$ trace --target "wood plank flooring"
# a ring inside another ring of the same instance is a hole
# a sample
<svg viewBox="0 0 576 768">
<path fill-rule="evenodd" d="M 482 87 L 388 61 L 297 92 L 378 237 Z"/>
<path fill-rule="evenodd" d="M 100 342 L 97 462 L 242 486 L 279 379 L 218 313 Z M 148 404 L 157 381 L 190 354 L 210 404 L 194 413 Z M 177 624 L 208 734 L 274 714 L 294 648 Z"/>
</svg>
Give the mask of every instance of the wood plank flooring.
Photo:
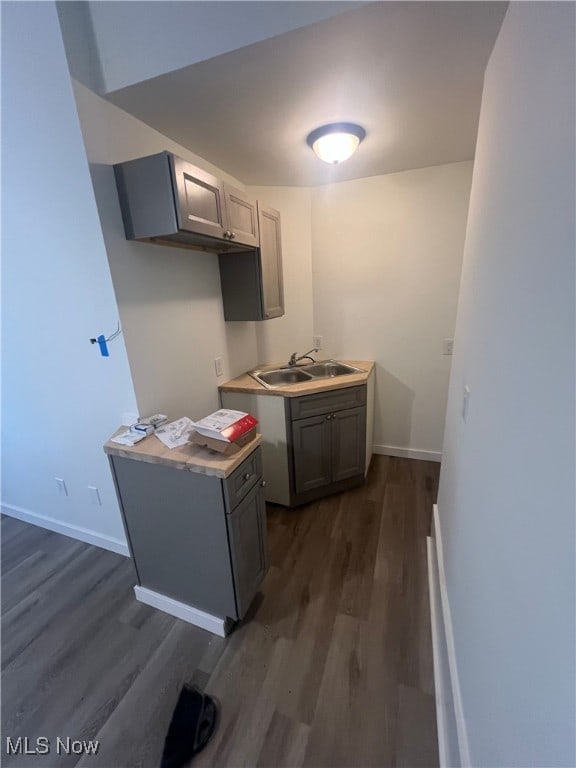
<svg viewBox="0 0 576 768">
<path fill-rule="evenodd" d="M 219 700 L 221 712 L 218 729 L 208 748 L 193 761 L 193 766 L 346 768 L 392 766 L 408 768 L 438 765 L 425 543 L 437 490 L 439 464 L 375 455 L 366 486 L 293 510 L 270 506 L 268 512 L 270 571 L 245 620 L 224 640 L 134 601 L 132 588 L 135 578 L 131 560 L 9 518 L 2 519 L 2 766 L 117 768 L 158 768 L 163 742 L 181 684 L 193 681 Z M 6 738 L 50 738 L 53 748 L 57 737 L 100 740 L 97 755 L 21 755 L 6 754 Z"/>
</svg>

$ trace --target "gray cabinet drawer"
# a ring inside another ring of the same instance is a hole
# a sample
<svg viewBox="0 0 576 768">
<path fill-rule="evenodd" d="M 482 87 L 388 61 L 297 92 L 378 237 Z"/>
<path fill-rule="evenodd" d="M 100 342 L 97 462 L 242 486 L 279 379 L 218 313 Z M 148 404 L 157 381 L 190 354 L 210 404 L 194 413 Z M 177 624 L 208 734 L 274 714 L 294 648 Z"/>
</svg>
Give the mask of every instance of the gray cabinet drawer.
<svg viewBox="0 0 576 768">
<path fill-rule="evenodd" d="M 366 405 L 367 391 L 366 384 L 361 386 L 349 387 L 316 394 L 301 396 L 289 399 L 291 420 L 305 418 L 330 412 Z"/>
<path fill-rule="evenodd" d="M 256 483 L 261 481 L 262 472 L 261 451 L 258 447 L 228 478 L 223 481 L 225 497 L 226 497 L 227 512 L 231 512 L 254 486 Z"/>
</svg>

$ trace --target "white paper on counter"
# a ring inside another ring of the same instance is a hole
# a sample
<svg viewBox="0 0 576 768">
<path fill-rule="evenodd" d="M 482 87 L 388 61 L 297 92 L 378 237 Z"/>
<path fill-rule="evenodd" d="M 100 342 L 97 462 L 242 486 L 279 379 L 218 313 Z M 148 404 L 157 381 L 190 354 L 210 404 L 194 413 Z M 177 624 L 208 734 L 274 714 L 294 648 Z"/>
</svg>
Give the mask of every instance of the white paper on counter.
<svg viewBox="0 0 576 768">
<path fill-rule="evenodd" d="M 117 435 L 111 438 L 111 442 L 114 442 L 123 445 L 132 446 L 134 445 L 146 437 L 146 435 L 144 434 L 132 432 L 128 430 Z"/>
<path fill-rule="evenodd" d="M 193 431 L 193 422 L 187 417 L 183 417 L 174 421 L 164 425 L 157 429 L 154 434 L 162 441 L 165 446 L 171 449 L 182 446 L 189 442 L 191 432 Z"/>
</svg>

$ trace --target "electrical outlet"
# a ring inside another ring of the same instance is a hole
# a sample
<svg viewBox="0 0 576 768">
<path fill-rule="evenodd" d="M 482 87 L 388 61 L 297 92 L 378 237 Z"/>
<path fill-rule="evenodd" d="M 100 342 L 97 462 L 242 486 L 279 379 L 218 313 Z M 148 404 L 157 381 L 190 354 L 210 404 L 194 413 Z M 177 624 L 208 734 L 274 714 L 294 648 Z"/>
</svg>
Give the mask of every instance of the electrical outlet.
<svg viewBox="0 0 576 768">
<path fill-rule="evenodd" d="M 223 375 L 223 358 L 221 357 L 217 357 L 214 361 L 216 376 L 219 377 Z"/>
<path fill-rule="evenodd" d="M 68 496 L 68 492 L 66 484 L 64 480 L 64 479 L 55 477 L 55 480 L 60 496 Z"/>
<path fill-rule="evenodd" d="M 322 349 L 323 338 L 322 335 L 315 335 L 313 338 L 313 345 L 316 350 Z"/>
<path fill-rule="evenodd" d="M 463 421 L 466 423 L 467 421 L 469 409 L 469 404 L 471 392 L 470 388 L 466 385 L 464 388 L 462 406 L 462 411 L 461 413 Z"/>
<path fill-rule="evenodd" d="M 454 339 L 452 338 L 447 338 L 443 340 L 443 355 L 446 355 L 451 356 L 453 353 L 453 349 Z"/>
<path fill-rule="evenodd" d="M 96 506 L 101 506 L 101 499 L 99 493 L 98 488 L 93 486 L 88 486 L 88 490 L 90 499 L 92 504 Z"/>
</svg>

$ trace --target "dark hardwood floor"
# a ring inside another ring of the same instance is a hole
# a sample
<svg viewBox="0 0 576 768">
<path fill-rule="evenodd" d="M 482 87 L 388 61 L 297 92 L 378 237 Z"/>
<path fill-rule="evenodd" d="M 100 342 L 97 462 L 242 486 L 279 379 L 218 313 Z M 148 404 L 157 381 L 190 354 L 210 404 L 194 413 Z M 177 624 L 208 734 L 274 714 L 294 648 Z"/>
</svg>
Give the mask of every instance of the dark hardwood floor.
<svg viewBox="0 0 576 768">
<path fill-rule="evenodd" d="M 135 601 L 132 589 L 135 579 L 131 560 L 3 516 L 2 522 L 2 762 L 4 766 L 123 768 L 159 766 L 164 737 L 182 683 L 195 682 L 219 699 L 221 712 L 219 727 L 208 747 L 193 762 L 193 766 L 238 766 L 336 768 L 367 766 L 438 766 L 426 560 L 426 538 L 437 490 L 438 463 L 374 456 L 366 486 L 293 510 L 270 506 L 268 513 L 270 571 L 248 615 L 227 639 L 221 639 Z M 19 736 L 28 737 L 32 749 L 40 736 L 51 739 L 51 753 L 46 755 L 7 755 L 7 736 L 14 744 Z M 56 754 L 56 739 L 100 740 L 97 755 Z"/>
</svg>

